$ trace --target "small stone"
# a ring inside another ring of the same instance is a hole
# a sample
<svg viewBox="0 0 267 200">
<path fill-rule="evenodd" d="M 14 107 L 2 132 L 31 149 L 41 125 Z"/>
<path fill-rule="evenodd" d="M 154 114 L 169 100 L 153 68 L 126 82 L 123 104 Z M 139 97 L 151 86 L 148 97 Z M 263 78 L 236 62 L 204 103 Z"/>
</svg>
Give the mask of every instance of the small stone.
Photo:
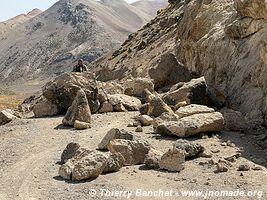
<svg viewBox="0 0 267 200">
<path fill-rule="evenodd" d="M 99 111 L 97 112 L 102 113 L 113 112 L 113 106 L 110 104 L 112 103 L 110 103 L 106 101 L 105 103 L 104 101 Z"/>
<path fill-rule="evenodd" d="M 249 171 L 251 169 L 249 165 L 246 164 L 242 164 L 244 165 L 241 165 L 238 167 L 238 171 Z"/>
<path fill-rule="evenodd" d="M 118 112 L 126 112 L 127 111 L 123 104 L 120 103 L 114 106 L 114 110 Z"/>
<path fill-rule="evenodd" d="M 139 121 L 135 121 L 134 123 L 133 121 L 133 127 L 137 127 L 142 125 L 141 124 Z"/>
<path fill-rule="evenodd" d="M 138 126 L 135 131 L 138 132 L 143 132 L 143 128 L 140 126 Z"/>
<path fill-rule="evenodd" d="M 233 163 L 234 162 L 235 162 L 237 158 L 236 155 L 234 155 L 224 158 L 226 160 Z"/>
<path fill-rule="evenodd" d="M 259 171 L 264 169 L 260 166 L 254 166 L 252 169 L 255 171 Z"/>
<path fill-rule="evenodd" d="M 204 136 L 203 134 L 201 138 L 204 139 L 208 139 L 209 138 L 208 135 L 204 134 Z"/>
<path fill-rule="evenodd" d="M 221 146 L 227 146 L 227 144 L 228 143 L 225 142 L 221 143 Z"/>
<path fill-rule="evenodd" d="M 222 163 L 218 163 L 216 166 L 216 170 L 213 172 L 218 173 L 227 172 L 228 171 L 228 167 L 224 164 Z"/>
<path fill-rule="evenodd" d="M 200 154 L 200 157 L 211 158 L 212 156 L 212 154 L 208 152 L 204 151 L 204 152 Z"/>
<path fill-rule="evenodd" d="M 138 117 L 138 119 L 142 125 L 143 126 L 148 126 L 152 125 L 152 124 L 154 120 L 153 118 L 147 115 L 142 115 Z"/>
<path fill-rule="evenodd" d="M 185 156 L 183 151 L 179 149 L 173 148 L 172 150 L 170 149 L 169 151 L 162 155 L 161 160 L 160 158 L 159 165 L 160 169 L 163 169 L 172 172 L 179 172 L 184 169 Z"/>
<path fill-rule="evenodd" d="M 205 182 L 204 185 L 209 185 L 207 186 L 212 185 L 208 182 Z"/>
<path fill-rule="evenodd" d="M 211 152 L 214 153 L 219 153 L 221 151 L 218 149 L 211 149 Z"/>
<path fill-rule="evenodd" d="M 227 143 L 226 141 L 227 146 L 231 147 L 235 147 L 235 144 L 228 140 Z"/>
<path fill-rule="evenodd" d="M 75 120 L 74 124 L 74 128 L 78 130 L 84 130 L 90 128 L 91 128 L 91 124 L 90 123 L 82 122 L 78 120 Z"/>
<path fill-rule="evenodd" d="M 130 123 L 126 126 L 129 127 L 134 127 L 133 123 Z"/>
</svg>

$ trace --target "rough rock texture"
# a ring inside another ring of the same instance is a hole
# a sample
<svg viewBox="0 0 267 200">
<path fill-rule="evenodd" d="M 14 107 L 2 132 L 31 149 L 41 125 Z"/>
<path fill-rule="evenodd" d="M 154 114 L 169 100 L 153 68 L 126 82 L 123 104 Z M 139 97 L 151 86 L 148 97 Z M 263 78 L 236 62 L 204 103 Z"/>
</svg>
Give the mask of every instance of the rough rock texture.
<svg viewBox="0 0 267 200">
<path fill-rule="evenodd" d="M 132 133 L 125 131 L 127 130 L 121 129 L 114 128 L 114 129 L 109 130 L 108 132 L 102 140 L 98 145 L 98 149 L 101 150 L 108 150 L 107 147 L 107 146 L 110 142 L 111 140 L 116 139 L 135 140 L 133 139 L 135 138 L 134 135 Z"/>
<path fill-rule="evenodd" d="M 131 93 L 127 95 L 129 95 L 139 97 L 144 97 L 145 93 L 145 89 L 146 89 L 151 92 L 155 91 L 154 90 L 154 85 L 150 78 L 136 78 L 136 79 L 128 80 L 123 84 L 127 85 L 123 88 L 127 88 L 124 90 L 129 92 Z"/>
<path fill-rule="evenodd" d="M 103 171 L 103 173 L 117 172 L 118 171 L 122 168 L 125 162 L 124 158 L 120 153 L 116 153 L 114 154 L 110 154 L 109 158 L 108 158 L 106 166 Z"/>
<path fill-rule="evenodd" d="M 121 79 L 125 77 L 145 77 L 149 76 L 148 70 L 154 67 L 160 62 L 160 58 L 163 54 L 170 53 L 174 53 L 178 61 L 187 68 L 194 77 L 204 76 L 208 85 L 214 85 L 220 89 L 224 95 L 230 108 L 241 112 L 251 122 L 258 124 L 267 124 L 267 99 L 266 95 L 267 87 L 267 35 L 266 2 L 263 0 L 221 0 L 207 1 L 191 0 L 189 1 L 172 1 L 172 4 L 165 10 L 159 13 L 157 17 L 139 31 L 131 36 L 121 47 L 121 50 L 132 50 L 127 52 L 127 56 L 120 55 L 114 58 L 108 56 L 95 63 L 95 70 L 101 79 L 109 80 L 114 79 Z"/>
<path fill-rule="evenodd" d="M 148 106 L 147 108 L 147 112 L 146 114 L 152 117 L 158 117 L 162 115 L 163 113 L 167 113 L 174 114 L 173 110 L 165 103 L 164 102 L 159 96 L 155 96 L 153 97 L 152 97 L 147 106 Z"/>
<path fill-rule="evenodd" d="M 35 117 L 36 117 L 53 116 L 58 114 L 59 113 L 57 105 L 54 104 L 50 102 L 50 101 L 43 97 L 43 98 L 40 99 L 37 103 L 33 105 L 33 112 Z"/>
<path fill-rule="evenodd" d="M 12 120 L 18 118 L 9 112 L 7 111 L 9 110 L 2 110 L 0 113 L 0 125 L 3 125 L 8 123 L 12 121 Z"/>
<path fill-rule="evenodd" d="M 143 126 L 149 126 L 153 124 L 154 119 L 147 115 L 140 115 L 142 116 L 138 116 L 137 118 L 138 122 L 139 120 L 141 124 Z"/>
<path fill-rule="evenodd" d="M 124 165 L 130 165 L 143 164 L 145 159 L 146 154 L 148 153 L 151 147 L 146 141 L 131 140 L 117 139 L 113 139 L 115 140 L 111 140 L 107 146 L 109 151 L 112 153 L 119 153 L 123 156 L 125 160 Z"/>
<path fill-rule="evenodd" d="M 183 150 L 186 158 L 191 157 L 197 157 L 202 153 L 203 153 L 205 149 L 204 148 L 203 146 L 197 143 L 188 141 L 186 140 L 180 139 L 176 141 L 173 144 L 174 148 L 178 149 Z"/>
<path fill-rule="evenodd" d="M 152 79 L 153 79 L 155 86 L 155 90 L 157 91 L 165 87 L 169 87 L 177 83 L 182 82 L 186 82 L 190 81 L 192 77 L 190 73 L 186 67 L 181 65 L 177 60 L 175 56 L 176 55 L 170 54 L 172 53 L 169 53 L 162 55 L 161 59 L 157 66 L 149 70 L 149 74 Z"/>
<path fill-rule="evenodd" d="M 95 113 L 99 109 L 100 105 L 98 98 L 98 90 L 94 74 L 88 73 L 65 73 L 46 84 L 43 88 L 43 96 L 52 103 L 56 105 L 60 113 L 65 113 L 72 104 L 73 101 L 77 93 L 81 88 L 85 93 L 92 113 Z"/>
<path fill-rule="evenodd" d="M 192 105 L 185 106 L 178 109 L 175 113 L 176 114 L 181 118 L 189 116 L 194 114 L 207 113 L 211 113 L 216 111 L 212 108 L 210 108 L 206 106 L 201 105 L 191 104 Z"/>
<path fill-rule="evenodd" d="M 196 79 L 192 79 L 192 80 L 182 85 L 182 87 L 181 87 L 176 90 L 171 91 L 163 95 L 163 100 L 169 105 L 173 105 L 174 107 L 177 103 L 185 101 L 188 103 L 193 104 L 207 104 L 207 87 L 206 82 L 204 77 L 203 77 Z"/>
<path fill-rule="evenodd" d="M 72 158 L 76 155 L 77 155 L 77 151 L 80 149 L 80 145 L 77 143 L 69 143 L 61 155 L 61 161 L 62 163 L 66 163 L 68 160 Z"/>
<path fill-rule="evenodd" d="M 249 129 L 249 125 L 247 121 L 244 117 L 241 112 L 226 108 L 223 109 L 219 111 L 223 114 L 225 122 L 225 129 L 231 131 L 247 131 Z"/>
<path fill-rule="evenodd" d="M 83 130 L 91 128 L 91 123 L 86 122 L 82 122 L 78 120 L 75 120 L 74 123 L 74 128 L 77 130 Z"/>
<path fill-rule="evenodd" d="M 264 0 L 224 0 L 204 2 L 194 0 L 187 4 L 184 11 L 184 16 L 180 23 L 181 25 L 178 32 L 179 43 L 176 54 L 178 60 L 199 74 L 204 75 L 208 84 L 213 84 L 220 85 L 226 95 L 231 108 L 241 111 L 247 118 L 257 123 L 262 123 L 267 112 L 266 102 L 267 76 L 267 68 L 266 49 L 267 37 L 266 4 Z M 190 17 L 194 11 L 194 17 Z"/>
<path fill-rule="evenodd" d="M 116 105 L 121 104 L 129 111 L 138 111 L 141 106 L 142 105 L 140 100 L 137 98 L 130 96 L 122 94 L 115 94 L 113 95 L 108 95 L 109 102 L 114 106 L 118 106 Z"/>
<path fill-rule="evenodd" d="M 90 108 L 88 104 L 87 98 L 85 93 L 82 89 L 78 91 L 76 97 L 73 102 L 71 106 L 69 108 L 64 118 L 63 119 L 63 124 L 69 126 L 74 126 L 75 121 L 77 126 L 77 121 L 82 122 L 88 123 L 90 126 L 91 120 L 91 113 Z"/>
<path fill-rule="evenodd" d="M 106 101 L 104 102 L 103 102 L 98 112 L 101 113 L 113 112 L 114 109 L 113 108 L 112 104 L 107 101 Z"/>
<path fill-rule="evenodd" d="M 56 3 L 39 15 L 34 14 L 30 20 L 22 20 L 26 23 L 17 23 L 20 25 L 8 24 L 13 27 L 3 35 L 3 25 L 10 22 L 0 23 L 0 48 L 2 52 L 0 56 L 0 82 L 7 82 L 12 84 L 31 79 L 36 79 L 40 80 L 61 74 L 67 71 L 72 71 L 73 63 L 82 58 L 89 63 L 104 54 L 118 47 L 127 37 L 131 33 L 139 29 L 153 17 L 137 7 L 133 6 L 122 0 L 97 1 L 93 0 L 91 1 L 83 0 L 79 1 L 73 0 L 64 0 Z M 24 17 L 29 19 L 29 15 L 22 15 L 20 18 Z"/>
<path fill-rule="evenodd" d="M 99 176 L 99 175 L 103 173 L 116 172 L 122 168 L 124 163 L 124 159 L 121 154 L 118 153 L 112 154 L 108 152 L 106 153 L 81 148 L 79 144 L 75 143 L 70 143 L 63 152 L 61 156 L 61 160 L 63 164 L 59 167 L 59 175 L 63 178 L 69 180 L 78 181 L 95 178 Z"/>
<path fill-rule="evenodd" d="M 172 172 L 179 172 L 183 170 L 184 168 L 185 156 L 183 151 L 179 149 L 173 148 L 174 149 L 169 149 L 169 151 L 163 154 L 159 162 L 159 166 L 161 170 L 162 169 Z"/>
<path fill-rule="evenodd" d="M 163 153 L 157 150 L 152 148 L 148 153 L 145 158 L 145 161 L 144 162 L 146 166 L 147 167 L 151 169 L 158 169 L 159 167 L 159 162 L 163 154 Z"/>
<path fill-rule="evenodd" d="M 179 137 L 187 137 L 198 134 L 198 133 L 211 132 L 217 132 L 223 130 L 224 126 L 224 119 L 222 114 L 218 112 L 213 112 L 215 113 L 209 113 L 190 115 L 192 116 L 185 117 L 176 122 L 174 121 L 166 121 L 159 124 L 155 128 L 155 132 L 161 134 L 175 135 Z"/>
<path fill-rule="evenodd" d="M 80 155 L 77 157 L 73 157 L 73 158 L 69 160 L 59 168 L 59 175 L 63 178 L 68 180 L 79 181 L 98 177 L 104 170 L 107 165 L 107 158 L 103 153 L 94 151 L 86 151 L 82 153 L 84 155 Z"/>
</svg>

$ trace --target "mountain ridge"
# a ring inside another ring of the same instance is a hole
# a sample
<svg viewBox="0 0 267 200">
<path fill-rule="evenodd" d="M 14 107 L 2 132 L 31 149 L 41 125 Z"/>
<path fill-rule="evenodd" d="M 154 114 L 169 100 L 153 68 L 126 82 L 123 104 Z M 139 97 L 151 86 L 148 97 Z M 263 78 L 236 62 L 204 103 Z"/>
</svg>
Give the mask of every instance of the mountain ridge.
<svg viewBox="0 0 267 200">
<path fill-rule="evenodd" d="M 83 58 L 85 61 L 90 62 L 120 45 L 129 34 L 137 30 L 150 20 L 153 17 L 149 15 L 129 4 L 123 0 L 118 1 L 72 0 L 61 0 L 45 11 L 13 29 L 4 37 L 0 37 L 0 58 L 1 68 L 0 76 L 1 82 L 6 84 L 23 82 L 34 79 L 44 79 L 51 76 L 55 76 L 66 71 L 70 71 L 74 63 L 79 58 Z"/>
</svg>

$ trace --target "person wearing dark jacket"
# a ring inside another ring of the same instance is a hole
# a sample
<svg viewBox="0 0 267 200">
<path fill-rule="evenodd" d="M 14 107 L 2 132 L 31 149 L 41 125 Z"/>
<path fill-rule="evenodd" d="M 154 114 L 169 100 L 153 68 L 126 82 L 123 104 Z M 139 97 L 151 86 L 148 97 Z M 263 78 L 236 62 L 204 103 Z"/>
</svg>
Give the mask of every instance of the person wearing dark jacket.
<svg viewBox="0 0 267 200">
<path fill-rule="evenodd" d="M 74 72 L 81 72 L 79 73 L 83 72 L 88 71 L 87 67 L 84 63 L 82 59 L 79 59 L 78 62 L 78 64 L 74 66 L 73 71 Z"/>
</svg>

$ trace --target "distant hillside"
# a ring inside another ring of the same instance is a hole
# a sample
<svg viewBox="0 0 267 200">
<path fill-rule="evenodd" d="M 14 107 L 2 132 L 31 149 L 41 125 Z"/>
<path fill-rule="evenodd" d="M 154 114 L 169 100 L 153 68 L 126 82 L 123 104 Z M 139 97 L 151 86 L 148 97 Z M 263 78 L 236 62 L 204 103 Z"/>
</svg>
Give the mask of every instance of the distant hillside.
<svg viewBox="0 0 267 200">
<path fill-rule="evenodd" d="M 156 12 L 161 9 L 166 7 L 168 4 L 168 0 L 139 0 L 139 1 L 132 3 L 132 5 L 138 8 L 144 12 L 149 14 L 153 16 L 154 16 L 158 13 Z"/>
<path fill-rule="evenodd" d="M 131 33 L 137 30 L 149 21 L 153 17 L 122 0 L 103 0 L 99 1 L 91 0 L 61 0 L 42 13 L 28 20 L 21 20 L 23 23 L 0 35 L 0 82 L 4 83 L 15 84 L 33 79 L 43 79 L 60 74 L 66 71 L 70 71 L 74 63 L 77 59 L 81 57 L 89 63 L 102 55 L 119 46 L 126 38 Z M 27 16 L 18 16 L 16 22 L 20 18 L 28 18 Z M 33 16 L 29 13 L 29 17 Z"/>
<path fill-rule="evenodd" d="M 21 14 L 6 21 L 2 22 L 0 22 L 0 37 L 1 39 L 1 35 L 7 32 L 16 27 L 16 26 L 21 24 L 38 15 L 41 13 L 42 13 L 42 11 L 36 8 L 37 9 L 34 9 L 30 12 L 27 14 Z"/>
</svg>

